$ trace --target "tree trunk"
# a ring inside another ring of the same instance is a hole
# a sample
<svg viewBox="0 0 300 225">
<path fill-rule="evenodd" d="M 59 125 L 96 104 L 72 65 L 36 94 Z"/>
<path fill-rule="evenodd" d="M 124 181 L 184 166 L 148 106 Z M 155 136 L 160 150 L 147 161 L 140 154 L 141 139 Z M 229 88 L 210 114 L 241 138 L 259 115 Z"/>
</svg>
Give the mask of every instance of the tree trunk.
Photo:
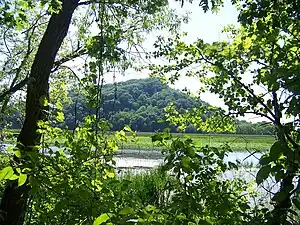
<svg viewBox="0 0 300 225">
<path fill-rule="evenodd" d="M 58 51 L 68 31 L 72 16 L 75 9 L 78 5 L 79 0 L 62 0 L 62 8 L 58 14 L 53 14 L 50 19 L 46 30 L 43 36 L 31 68 L 30 77 L 29 76 L 30 81 L 27 88 L 26 109 L 26 115 L 23 127 L 18 137 L 18 142 L 20 142 L 22 147 L 22 151 L 30 151 L 32 146 L 39 145 L 41 137 L 37 132 L 37 125 L 38 121 L 46 119 L 46 113 L 47 107 L 43 105 L 43 100 L 49 98 L 49 77 Z M 0 225 L 20 225 L 24 223 L 24 218 L 30 187 L 28 184 L 18 187 L 16 182 L 10 182 L 6 187 L 1 201 L 0 210 Z"/>
<path fill-rule="evenodd" d="M 291 193 L 289 192 L 290 193 L 286 193 L 285 198 L 280 201 L 276 202 L 272 214 L 273 214 L 273 218 L 271 222 L 272 225 L 278 225 L 285 224 L 287 220 L 288 216 L 288 212 L 292 205 L 291 202 Z M 277 139 L 284 145 L 286 145 L 289 149 L 289 145 L 288 141 L 285 136 L 284 128 L 281 123 L 281 119 L 282 117 L 281 112 L 279 109 L 278 97 L 275 91 L 272 92 L 273 99 L 275 119 L 275 123 L 277 131 L 276 130 L 277 135 Z M 288 190 L 288 186 L 289 187 L 293 186 L 293 181 L 297 168 L 292 169 L 294 170 L 288 170 L 286 177 L 282 179 L 281 183 L 280 188 L 277 192 Z"/>
</svg>

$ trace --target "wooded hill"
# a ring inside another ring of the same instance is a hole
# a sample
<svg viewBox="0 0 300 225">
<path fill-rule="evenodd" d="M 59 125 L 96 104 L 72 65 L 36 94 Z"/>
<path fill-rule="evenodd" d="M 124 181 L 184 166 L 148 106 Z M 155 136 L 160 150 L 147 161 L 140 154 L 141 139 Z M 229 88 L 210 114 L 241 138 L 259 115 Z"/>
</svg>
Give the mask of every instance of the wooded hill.
<svg viewBox="0 0 300 225">
<path fill-rule="evenodd" d="M 162 83 L 159 79 L 153 78 L 149 78 L 145 79 L 135 79 L 120 83 L 103 85 L 101 93 L 102 105 L 101 103 L 100 115 L 111 122 L 113 130 L 120 130 L 126 125 L 128 125 L 134 130 L 142 132 L 152 132 L 159 129 L 163 129 L 170 125 L 160 121 L 165 118 L 164 116 L 164 108 L 173 102 L 179 112 L 183 112 L 187 109 L 191 109 L 208 103 L 180 91 L 171 88 L 167 85 Z M 65 107 L 65 125 L 67 125 L 69 129 L 74 129 L 75 123 L 79 123 L 83 121 L 83 118 L 92 112 L 85 100 L 84 95 L 73 92 L 70 92 L 71 103 Z M 273 134 L 273 127 L 261 124 L 252 124 L 245 121 L 237 121 L 236 126 L 238 134 Z M 196 128 L 189 126 L 186 132 L 196 132 Z M 176 132 L 176 128 L 172 126 L 172 132 Z"/>
</svg>

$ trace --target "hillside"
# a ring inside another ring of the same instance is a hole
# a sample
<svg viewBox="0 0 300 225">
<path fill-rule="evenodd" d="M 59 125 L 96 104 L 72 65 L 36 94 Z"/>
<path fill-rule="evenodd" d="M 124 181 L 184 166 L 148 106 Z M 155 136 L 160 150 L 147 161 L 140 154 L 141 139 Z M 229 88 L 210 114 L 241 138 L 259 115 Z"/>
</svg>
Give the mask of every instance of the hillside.
<svg viewBox="0 0 300 225">
<path fill-rule="evenodd" d="M 179 111 L 183 112 L 187 109 L 209 104 L 203 101 L 198 98 L 192 97 L 178 90 L 172 89 L 167 85 L 162 83 L 159 79 L 151 78 L 145 79 L 135 79 L 113 84 L 107 84 L 103 86 L 102 91 L 100 114 L 102 118 L 108 120 L 112 126 L 112 130 L 121 130 L 125 125 L 129 125 L 132 129 L 141 132 L 153 132 L 160 129 L 161 130 L 169 126 L 168 124 L 159 122 L 160 120 L 165 118 L 163 110 L 168 105 L 173 102 Z M 71 104 L 64 105 L 65 122 L 60 125 L 74 130 L 76 124 L 83 123 L 84 117 L 96 111 L 89 108 L 85 97 L 82 93 L 76 93 L 70 89 L 69 95 Z M 237 120 L 235 124 L 237 134 L 270 135 L 274 134 L 274 126 L 262 123 L 257 123 L 253 124 L 249 122 Z M 17 107 L 12 109 L 8 116 L 5 118 L 6 124 L 11 124 L 9 128 L 16 129 L 20 129 L 23 120 L 22 116 Z M 186 132 L 191 133 L 204 133 L 197 130 L 192 126 L 188 126 Z M 171 127 L 172 133 L 177 131 L 175 127 Z"/>
<path fill-rule="evenodd" d="M 126 124 L 131 126 L 134 130 L 147 132 L 165 128 L 167 125 L 163 123 L 159 123 L 158 120 L 164 118 L 163 108 L 167 106 L 172 101 L 182 113 L 184 110 L 199 106 L 206 103 L 196 98 L 190 96 L 177 90 L 172 89 L 167 85 L 162 83 L 159 79 L 153 78 L 149 78 L 147 79 L 136 79 L 114 84 L 108 84 L 103 86 L 102 95 L 102 104 L 101 115 L 112 123 L 113 129 L 114 130 L 122 129 Z M 75 125 L 75 111 L 76 113 L 76 121 L 82 121 L 85 116 L 90 112 L 84 100 L 83 96 L 71 92 L 70 95 L 72 102 L 71 104 L 65 107 L 65 111 L 66 125 L 71 129 L 73 129 Z M 195 130 L 190 129 L 189 132 L 194 132 Z"/>
<path fill-rule="evenodd" d="M 164 118 L 163 108 L 167 106 L 171 102 L 173 102 L 179 111 L 183 112 L 187 109 L 198 107 L 203 104 L 209 105 L 207 103 L 197 98 L 192 97 L 178 90 L 174 90 L 167 85 L 162 83 L 159 79 L 153 78 L 149 78 L 145 79 L 135 79 L 115 84 L 107 84 L 103 86 L 102 93 L 102 102 L 101 115 L 112 123 L 112 130 L 121 130 L 125 125 L 129 125 L 134 130 L 142 132 L 152 132 L 159 129 L 163 129 L 169 125 L 157 121 Z M 84 96 L 77 93 L 70 92 L 71 104 L 65 107 L 65 124 L 72 130 L 75 126 L 75 122 L 82 122 L 84 117 L 91 112 L 84 100 Z M 244 121 L 236 121 L 237 134 L 273 134 L 274 132 L 273 126 L 260 123 L 254 124 Z M 197 132 L 191 125 L 187 130 L 187 132 Z M 176 132 L 176 128 L 172 127 L 172 132 Z"/>
</svg>

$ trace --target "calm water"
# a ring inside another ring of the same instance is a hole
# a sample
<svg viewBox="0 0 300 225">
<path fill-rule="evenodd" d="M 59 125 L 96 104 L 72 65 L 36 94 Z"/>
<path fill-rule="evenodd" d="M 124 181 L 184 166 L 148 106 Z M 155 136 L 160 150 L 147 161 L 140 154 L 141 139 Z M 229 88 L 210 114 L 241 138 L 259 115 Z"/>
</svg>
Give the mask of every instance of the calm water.
<svg viewBox="0 0 300 225">
<path fill-rule="evenodd" d="M 117 168 L 131 168 L 144 169 L 142 168 L 149 169 L 155 167 L 163 163 L 163 156 L 161 151 L 153 150 L 154 151 L 148 150 L 125 149 L 117 151 L 115 159 Z M 234 162 L 237 160 L 244 164 L 248 164 L 257 165 L 262 154 L 263 153 L 259 153 L 251 154 L 248 152 L 231 152 L 225 158 L 226 163 L 229 161 Z M 6 148 L 12 145 L 4 144 L 0 147 L 4 152 Z M 50 148 L 55 152 L 59 148 L 55 147 Z"/>
<path fill-rule="evenodd" d="M 126 170 L 130 170 L 134 173 L 138 173 L 158 166 L 163 163 L 163 156 L 160 151 L 142 150 L 123 149 L 118 151 L 115 157 L 116 165 L 116 169 L 120 171 Z M 249 164 L 254 166 L 258 164 L 259 160 L 263 153 L 250 154 L 249 152 L 231 152 L 225 158 L 226 163 L 227 161 L 236 162 L 237 159 L 243 164 Z M 223 174 L 223 178 L 228 179 L 234 179 L 238 177 L 242 178 L 250 182 L 255 181 L 255 177 L 258 169 L 254 167 L 242 167 L 237 171 L 228 171 Z M 273 193 L 278 190 L 279 187 L 273 179 L 269 179 L 264 182 L 263 186 L 258 187 L 258 191 L 261 195 L 261 199 L 270 199 L 270 192 L 264 191 L 267 189 L 272 190 Z M 12 145 L 0 145 L 0 150 L 5 151 L 6 148 Z M 54 147 L 51 149 L 55 152 L 58 148 Z"/>
<path fill-rule="evenodd" d="M 155 151 L 135 150 L 120 150 L 117 155 L 115 159 L 116 161 L 116 166 L 120 168 L 146 168 L 144 169 L 151 168 L 157 166 L 163 162 L 163 157 L 160 151 Z M 238 159 L 241 163 L 248 164 L 257 165 L 262 154 L 260 153 L 256 153 L 252 155 L 248 152 L 231 152 L 233 153 L 229 153 L 227 157 L 225 157 L 225 161 L 227 162 L 229 161 L 234 162 Z"/>
</svg>

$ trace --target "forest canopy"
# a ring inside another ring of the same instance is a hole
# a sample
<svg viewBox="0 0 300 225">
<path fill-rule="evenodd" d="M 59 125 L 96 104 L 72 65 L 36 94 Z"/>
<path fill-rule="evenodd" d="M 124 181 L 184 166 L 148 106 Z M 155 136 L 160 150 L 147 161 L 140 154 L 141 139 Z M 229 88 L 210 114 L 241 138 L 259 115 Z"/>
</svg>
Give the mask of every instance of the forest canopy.
<svg viewBox="0 0 300 225">
<path fill-rule="evenodd" d="M 229 2 L 238 11 L 237 25 L 228 25 L 222 31 L 228 39 L 211 42 L 200 38 L 188 44 L 180 28 L 188 19 L 171 8 L 168 0 L 0 0 L 0 66 L 0 109 L 1 141 L 11 132 L 7 128 L 9 118 L 21 118 L 21 129 L 12 147 L 3 142 L 0 154 L 0 225 L 17 225 L 66 224 L 70 225 L 131 224 L 191 225 L 204 224 L 261 225 L 300 224 L 300 130 L 295 124 L 299 123 L 300 103 L 300 41 L 300 0 L 233 0 Z M 118 148 L 137 134 L 126 124 L 137 130 L 162 128 L 163 123 L 152 122 L 161 119 L 182 131 L 190 129 L 191 124 L 200 132 L 234 132 L 234 122 L 249 133 L 263 127 L 262 123 L 254 125 L 237 119 L 246 115 L 260 116 L 264 118 L 276 135 L 268 151 L 258 155 L 256 149 L 242 148 L 247 155 L 242 162 L 227 160 L 233 152 L 232 143 L 224 141 L 219 146 L 203 145 L 188 135 L 174 135 L 167 130 L 152 134 L 152 144 L 162 148 L 163 165 L 149 177 L 142 178 L 138 176 L 120 177 L 122 168 L 117 165 Z M 182 76 L 194 77 L 200 81 L 199 92 L 209 91 L 223 100 L 227 110 L 207 104 L 198 99 L 169 88 L 155 79 L 137 80 L 103 86 L 106 74 L 125 74 L 129 69 L 139 71 L 144 70 L 172 84 Z M 177 0 L 178 8 L 193 2 L 200 11 L 216 13 L 226 2 L 222 0 Z M 146 50 L 143 46 L 150 34 L 157 31 L 161 32 L 150 50 Z M 255 165 L 244 165 L 244 160 L 251 157 L 256 159 Z M 76 127 L 72 132 L 65 125 L 71 126 Z M 249 170 L 240 169 L 245 166 L 250 166 Z M 159 64 L 156 59 L 165 63 Z"/>
<path fill-rule="evenodd" d="M 165 111 L 164 109 L 172 103 L 180 113 L 197 108 L 203 105 L 209 106 L 209 104 L 203 101 L 198 97 L 193 96 L 180 90 L 176 90 L 163 83 L 159 78 L 147 78 L 145 79 L 134 79 L 113 84 L 104 84 L 101 91 L 101 100 L 99 100 L 100 109 L 100 113 L 103 119 L 107 120 L 111 125 L 111 129 L 115 131 L 123 129 L 127 124 L 134 130 L 140 132 L 153 132 L 167 128 L 170 128 L 172 132 L 178 132 L 177 128 L 166 122 Z M 90 114 L 95 113 L 95 109 L 89 107 L 87 99 L 83 92 L 68 90 L 68 100 L 63 104 L 64 121 L 58 125 L 61 127 L 66 127 L 72 131 L 75 127 L 84 122 L 84 118 Z M 253 123 L 239 120 L 235 120 L 235 131 L 237 134 L 274 135 L 274 126 L 263 122 L 257 123 Z M 19 129 L 21 126 L 20 113 L 15 109 L 6 120 L 11 124 L 10 128 Z M 186 127 L 185 133 L 207 133 L 204 131 L 198 130 L 191 124 Z M 203 114 L 204 119 L 207 115 Z"/>
<path fill-rule="evenodd" d="M 146 79 L 135 79 L 113 84 L 104 84 L 102 90 L 101 115 L 112 124 L 112 130 L 121 130 L 125 125 L 129 125 L 133 130 L 141 132 L 152 132 L 170 127 L 172 132 L 178 132 L 177 128 L 165 122 L 165 113 L 164 109 L 172 103 L 181 114 L 187 110 L 191 110 L 194 108 L 198 108 L 203 105 L 208 106 L 209 104 L 196 97 L 190 95 L 179 90 L 174 89 L 165 84 L 158 78 L 148 78 Z M 70 91 L 69 95 L 71 103 L 65 106 L 65 121 L 64 125 L 67 125 L 69 129 L 74 129 L 75 125 L 84 121 L 84 117 L 91 113 L 86 100 L 83 94 L 77 93 Z M 235 124 L 236 128 L 236 133 L 241 134 L 257 134 L 270 135 L 274 134 L 274 129 L 272 125 L 261 123 L 254 124 L 244 121 L 240 121 L 236 120 Z M 185 131 L 188 133 L 203 133 L 204 131 L 198 130 L 190 124 Z M 203 115 L 204 119 L 207 115 Z"/>
</svg>

